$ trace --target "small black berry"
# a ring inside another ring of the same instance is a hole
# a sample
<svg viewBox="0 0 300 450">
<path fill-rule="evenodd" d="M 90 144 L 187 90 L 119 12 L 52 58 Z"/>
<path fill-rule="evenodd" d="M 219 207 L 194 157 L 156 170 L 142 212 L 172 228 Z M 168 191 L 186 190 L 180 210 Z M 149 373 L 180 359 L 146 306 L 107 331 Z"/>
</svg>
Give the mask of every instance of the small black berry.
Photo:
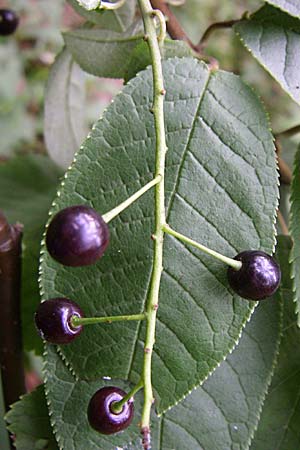
<svg viewBox="0 0 300 450">
<path fill-rule="evenodd" d="M 89 265 L 94 263 L 102 256 L 108 245 L 109 241 L 109 230 L 107 225 L 99 214 L 92 208 L 83 205 L 67 207 L 57 213 L 52 220 L 48 228 L 46 236 L 46 244 L 49 252 L 52 257 L 63 265 L 75 267 Z"/>
<path fill-rule="evenodd" d="M 110 405 L 123 399 L 126 394 L 124 391 L 116 387 L 109 386 L 100 389 L 94 394 L 89 403 L 88 408 L 88 419 L 91 426 L 100 433 L 109 435 L 116 433 L 128 427 L 132 421 L 134 412 L 133 398 L 125 403 L 120 413 L 114 413 Z"/>
<path fill-rule="evenodd" d="M 238 254 L 234 259 L 242 262 L 242 266 L 240 270 L 236 270 L 230 267 L 227 273 L 229 283 L 233 290 L 242 297 L 252 300 L 261 300 L 270 296 L 275 293 L 279 285 L 281 277 L 281 272 L 279 266 L 273 257 L 261 251 L 245 251 Z"/>
<path fill-rule="evenodd" d="M 83 312 L 77 304 L 68 298 L 54 298 L 41 302 L 35 314 L 35 321 L 38 331 L 42 338 L 51 343 L 58 344 L 67 344 L 73 341 L 82 331 L 82 325 L 74 327 L 71 324 L 71 320 L 72 316 L 83 317 Z"/>
<path fill-rule="evenodd" d="M 0 35 L 5 36 L 9 35 L 14 33 L 18 25 L 19 21 L 18 17 L 14 11 L 7 9 L 0 9 Z"/>
</svg>

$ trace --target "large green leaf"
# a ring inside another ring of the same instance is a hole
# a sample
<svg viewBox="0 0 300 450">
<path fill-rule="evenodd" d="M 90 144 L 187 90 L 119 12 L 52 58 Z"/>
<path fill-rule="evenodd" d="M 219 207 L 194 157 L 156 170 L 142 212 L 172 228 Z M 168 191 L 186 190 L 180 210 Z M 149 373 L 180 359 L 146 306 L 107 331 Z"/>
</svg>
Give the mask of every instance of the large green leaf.
<svg viewBox="0 0 300 450">
<path fill-rule="evenodd" d="M 80 68 L 74 61 L 68 51 L 65 48 L 58 56 L 54 64 L 51 69 L 47 85 L 45 100 L 44 131 L 46 143 L 49 155 L 58 165 L 66 169 L 72 161 L 75 153 L 78 149 L 86 134 L 87 130 L 84 119 L 85 87 L 85 78 L 84 74 Z"/>
<path fill-rule="evenodd" d="M 29 394 L 23 396 L 20 401 L 13 404 L 11 409 L 6 416 L 6 419 L 9 425 L 8 428 L 16 437 L 14 443 L 17 450 L 58 450 L 58 447 L 52 431 L 47 405 L 45 399 L 44 386 L 42 385 Z"/>
<path fill-rule="evenodd" d="M 256 310 L 250 322 L 246 327 L 238 346 L 203 385 L 192 392 L 185 400 L 158 419 L 153 412 L 152 429 L 152 450 L 186 450 L 197 449 L 214 450 L 247 449 L 257 423 L 267 387 L 270 381 L 277 352 L 280 335 L 281 307 L 280 301 L 276 298 L 262 303 Z M 126 445 L 125 449 L 141 448 L 138 428 L 142 399 L 141 393 L 135 398 L 135 419 L 133 425 L 123 433 L 109 438 L 100 435 L 91 429 L 87 421 L 86 411 L 89 400 L 95 391 L 105 384 L 124 387 L 124 383 L 117 381 L 102 381 L 88 382 L 76 379 L 69 371 L 53 347 L 49 345 L 46 368 L 47 388 L 52 420 L 58 441 L 64 450 L 90 449 L 114 450 L 117 445 L 122 446 Z"/>
<path fill-rule="evenodd" d="M 34 312 L 39 302 L 38 277 L 39 251 L 44 227 L 47 220 L 48 210 L 55 193 L 59 179 L 60 171 L 47 157 L 33 156 L 18 157 L 0 166 L 0 207 L 4 212 L 11 223 L 20 222 L 24 224 L 22 284 L 22 315 L 23 337 L 26 350 L 34 349 L 39 352 L 43 351 L 41 341 L 36 332 L 33 320 Z"/>
<path fill-rule="evenodd" d="M 235 25 L 235 29 L 242 42 L 263 67 L 279 82 L 282 87 L 296 102 L 300 103 L 300 54 L 299 50 L 300 44 L 300 20 L 295 18 L 272 6 L 266 5 L 254 14 L 248 20 L 244 20 Z"/>
<path fill-rule="evenodd" d="M 278 190 L 274 147 L 265 114 L 255 94 L 235 75 L 220 71 L 210 72 L 203 63 L 190 58 L 174 59 L 164 62 L 166 93 L 165 112 L 168 152 L 165 183 L 167 219 L 171 226 L 212 248 L 231 256 L 246 248 L 260 248 L 271 253 L 274 243 L 274 215 L 277 203 Z M 252 312 L 254 304 L 238 297 L 228 288 L 225 266 L 170 237 L 166 237 L 156 340 L 153 357 L 153 378 L 157 410 L 161 413 L 176 403 L 213 371 L 239 339 L 242 328 Z M 155 158 L 155 133 L 151 111 L 152 99 L 152 72 L 148 70 L 131 80 L 93 129 L 66 176 L 51 214 L 68 205 L 85 203 L 104 213 L 125 199 L 153 177 Z M 42 266 L 41 288 L 44 298 L 66 295 L 78 302 L 88 316 L 138 313 L 144 309 L 147 300 L 152 267 L 153 245 L 150 236 L 153 231 L 154 193 L 149 192 L 110 224 L 111 244 L 104 257 L 96 265 L 73 269 L 58 264 L 44 251 Z M 128 323 L 87 327 L 77 341 L 60 350 L 80 378 L 93 379 L 103 375 L 138 382 L 143 356 L 144 324 Z"/>
<path fill-rule="evenodd" d="M 136 5 L 136 0 L 126 0 L 125 4 L 122 7 L 112 11 L 97 10 L 89 11 L 84 8 L 80 6 L 77 0 L 67 0 L 71 5 L 77 13 L 86 19 L 90 22 L 95 24 L 100 27 L 119 32 L 123 32 L 130 26 L 133 21 L 135 13 Z"/>
<path fill-rule="evenodd" d="M 300 419 L 300 331 L 297 326 L 297 322 L 294 310 L 292 283 L 290 276 L 290 269 L 288 265 L 288 261 L 292 243 L 288 237 L 282 237 L 279 241 L 279 259 L 283 275 L 282 287 L 281 292 L 283 300 L 284 310 L 282 340 L 280 345 L 278 362 L 270 388 L 263 409 L 259 425 L 250 450 L 277 450 L 298 449 L 300 444 L 300 429 L 299 427 Z"/>
<path fill-rule="evenodd" d="M 269 3 L 277 7 L 293 16 L 300 17 L 300 5 L 299 0 L 266 0 L 268 4 Z"/>
<path fill-rule="evenodd" d="M 291 198 L 290 221 L 290 229 L 291 235 L 293 239 L 293 246 L 291 252 L 291 269 L 292 273 L 293 285 L 294 299 L 296 303 L 296 313 L 298 317 L 298 325 L 300 328 L 300 225 L 299 221 L 300 213 L 300 147 L 295 156 L 295 161 L 293 179 L 291 187 Z"/>
</svg>

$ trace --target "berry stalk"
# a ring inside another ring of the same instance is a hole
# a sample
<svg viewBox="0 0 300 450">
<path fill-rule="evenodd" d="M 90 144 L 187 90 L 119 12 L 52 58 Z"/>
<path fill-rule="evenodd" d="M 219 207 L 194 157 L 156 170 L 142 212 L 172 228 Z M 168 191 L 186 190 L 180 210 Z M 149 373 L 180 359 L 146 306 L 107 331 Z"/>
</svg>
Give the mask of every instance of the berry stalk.
<svg viewBox="0 0 300 450">
<path fill-rule="evenodd" d="M 122 400 L 115 402 L 111 405 L 111 410 L 116 414 L 120 413 L 122 411 L 123 407 L 129 400 L 133 398 L 136 393 L 144 386 L 143 381 L 144 380 L 140 380 L 139 383 L 137 383 L 129 393 L 124 396 Z"/>
<path fill-rule="evenodd" d="M 169 225 L 165 224 L 163 227 L 165 233 L 166 233 L 182 241 L 195 247 L 205 253 L 215 258 L 231 267 L 237 271 L 241 269 L 242 265 L 242 263 L 241 262 L 231 258 L 225 256 L 199 243 L 176 231 L 172 229 Z"/>
<path fill-rule="evenodd" d="M 123 321 L 136 321 L 145 320 L 146 318 L 146 314 L 141 313 L 143 314 L 127 315 L 114 316 L 94 317 L 87 318 L 85 317 L 79 317 L 74 315 L 71 319 L 71 325 L 76 328 L 77 327 L 83 325 L 90 325 L 101 323 L 109 323 Z"/>
<path fill-rule="evenodd" d="M 151 448 L 150 439 L 150 421 L 151 409 L 154 399 L 153 395 L 151 375 L 152 355 L 155 338 L 156 315 L 158 306 L 160 282 L 163 268 L 163 242 L 164 236 L 163 225 L 165 222 L 165 199 L 164 182 L 166 146 L 164 119 L 164 97 L 166 92 L 164 87 L 160 49 L 163 38 L 162 34 L 163 28 L 160 24 L 160 42 L 158 42 L 154 20 L 157 15 L 154 11 L 149 0 L 139 0 L 139 4 L 144 25 L 145 34 L 144 38 L 148 45 L 151 57 L 153 78 L 153 113 L 155 126 L 156 140 L 156 156 L 155 177 L 161 176 L 161 180 L 157 185 L 155 189 L 155 217 L 154 250 L 154 257 L 150 288 L 146 311 L 147 315 L 146 335 L 144 351 L 144 357 L 142 374 L 142 378 L 144 386 L 144 402 L 141 420 L 141 431 L 143 438 L 143 448 L 147 450 Z M 161 22 L 161 14 L 159 18 Z"/>
<path fill-rule="evenodd" d="M 161 181 L 162 177 L 159 173 L 155 178 L 148 183 L 123 202 L 102 216 L 103 220 L 107 223 L 109 222 L 117 216 L 150 189 Z"/>
</svg>

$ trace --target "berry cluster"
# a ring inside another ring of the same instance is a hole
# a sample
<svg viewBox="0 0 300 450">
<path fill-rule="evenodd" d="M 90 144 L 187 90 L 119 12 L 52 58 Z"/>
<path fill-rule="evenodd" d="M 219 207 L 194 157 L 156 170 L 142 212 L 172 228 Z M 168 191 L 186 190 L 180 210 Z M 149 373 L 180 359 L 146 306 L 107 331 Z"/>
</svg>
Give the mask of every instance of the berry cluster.
<svg viewBox="0 0 300 450">
<path fill-rule="evenodd" d="M 49 225 L 46 236 L 46 246 L 51 256 L 60 263 L 66 266 L 76 267 L 94 264 L 104 253 L 109 243 L 109 229 L 102 217 L 93 209 L 86 206 L 81 205 L 65 208 L 56 214 Z M 242 297 L 252 300 L 260 300 L 272 295 L 278 287 L 281 276 L 279 266 L 272 257 L 261 251 L 244 251 L 236 256 L 233 260 L 241 262 L 240 268 L 236 269 L 236 264 L 228 269 L 227 276 L 231 288 Z M 35 315 L 36 326 L 42 338 L 51 343 L 58 344 L 67 344 L 73 341 L 82 331 L 83 316 L 83 312 L 77 304 L 68 298 L 52 298 L 41 303 Z M 132 420 L 134 411 L 132 398 L 125 399 L 126 393 L 119 388 L 110 386 L 98 390 L 91 399 L 88 408 L 88 419 L 91 426 L 100 433 L 109 434 L 118 432 L 129 426 Z"/>
</svg>

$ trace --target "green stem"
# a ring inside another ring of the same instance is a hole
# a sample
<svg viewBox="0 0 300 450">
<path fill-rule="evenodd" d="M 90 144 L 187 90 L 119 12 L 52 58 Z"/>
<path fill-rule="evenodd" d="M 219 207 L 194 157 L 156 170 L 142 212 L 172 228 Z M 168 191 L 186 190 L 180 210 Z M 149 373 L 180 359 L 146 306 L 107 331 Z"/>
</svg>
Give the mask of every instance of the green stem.
<svg viewBox="0 0 300 450">
<path fill-rule="evenodd" d="M 148 183 L 119 205 L 103 215 L 103 220 L 107 223 L 109 222 L 117 216 L 124 210 L 137 200 L 139 198 L 150 189 L 161 181 L 162 177 L 158 174 L 153 180 Z"/>
<path fill-rule="evenodd" d="M 120 414 L 125 403 L 131 399 L 143 386 L 143 380 L 141 379 L 137 385 L 125 396 L 124 395 L 123 399 L 117 402 L 112 403 L 111 406 L 111 410 L 116 414 Z"/>
<path fill-rule="evenodd" d="M 148 45 L 150 52 L 152 64 L 153 82 L 153 112 L 155 125 L 156 141 L 156 154 L 155 177 L 161 175 L 162 179 L 160 183 L 156 185 L 155 196 L 155 223 L 154 246 L 154 257 L 150 288 L 146 311 L 147 315 L 147 320 L 142 377 L 144 385 L 144 401 L 141 422 L 141 430 L 143 438 L 143 446 L 144 450 L 150 449 L 150 417 L 152 404 L 154 400 L 152 386 L 151 373 L 152 355 L 155 338 L 156 316 L 158 305 L 161 275 L 163 268 L 163 245 L 164 233 L 162 228 L 165 221 L 165 201 L 164 182 L 166 146 L 164 119 L 164 96 L 166 92 L 164 88 L 160 49 L 156 33 L 152 7 L 149 0 L 138 0 L 144 25 L 145 34 L 144 38 Z"/>
<path fill-rule="evenodd" d="M 232 268 L 236 270 L 240 270 L 242 266 L 241 262 L 225 256 L 195 241 L 176 231 L 172 229 L 169 225 L 165 224 L 162 229 L 168 234 L 182 241 L 195 247 L 209 255 L 232 267 Z"/>
<path fill-rule="evenodd" d="M 111 316 L 95 317 L 87 318 L 83 317 L 83 318 L 76 316 L 72 316 L 71 321 L 71 325 L 75 328 L 82 325 L 86 325 L 102 323 L 109 323 L 123 321 L 136 321 L 145 320 L 146 318 L 146 314 L 137 314 L 135 315 L 129 315 Z"/>
</svg>

